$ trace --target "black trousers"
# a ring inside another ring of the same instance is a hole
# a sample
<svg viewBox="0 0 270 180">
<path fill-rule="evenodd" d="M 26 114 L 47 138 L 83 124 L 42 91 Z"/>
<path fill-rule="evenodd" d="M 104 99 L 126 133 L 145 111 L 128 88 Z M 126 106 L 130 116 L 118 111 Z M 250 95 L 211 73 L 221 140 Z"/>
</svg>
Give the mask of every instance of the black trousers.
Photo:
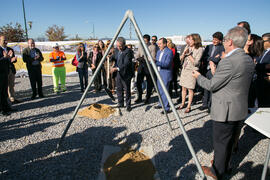
<svg viewBox="0 0 270 180">
<path fill-rule="evenodd" d="M 261 107 L 270 107 L 270 93 L 269 95 L 270 89 L 270 82 L 268 82 L 264 79 L 262 78 L 258 78 L 256 81 L 256 89 L 258 101 L 258 106 Z"/>
<path fill-rule="evenodd" d="M 0 73 L 0 110 L 3 111 L 8 111 L 9 107 L 7 100 L 8 98 L 8 73 Z"/>
<path fill-rule="evenodd" d="M 100 91 L 101 89 L 101 84 L 102 86 L 101 81 L 101 71 L 99 72 L 98 73 L 95 78 L 94 81 L 94 87 L 96 91 Z M 95 72 L 95 70 L 93 70 L 93 75 Z"/>
<path fill-rule="evenodd" d="M 131 79 L 125 79 L 121 77 L 119 72 L 117 72 L 116 81 L 116 85 L 118 101 L 118 105 L 122 106 L 123 104 L 124 106 L 124 90 L 126 93 L 126 107 L 130 107 L 131 105 L 131 91 L 130 87 L 131 83 Z"/>
<path fill-rule="evenodd" d="M 177 80 L 178 74 L 177 70 L 173 70 L 172 76 L 173 74 L 173 76 L 169 86 L 169 93 L 172 97 L 172 91 L 174 90 L 177 95 L 178 85 Z"/>
<path fill-rule="evenodd" d="M 254 108 L 255 106 L 255 101 L 257 97 L 256 88 L 256 82 L 253 80 L 252 80 L 250 85 L 248 97 L 248 107 L 250 108 Z"/>
<path fill-rule="evenodd" d="M 38 88 L 38 93 L 39 95 L 43 95 L 42 88 L 42 77 L 41 66 L 32 66 L 28 68 L 28 72 L 31 86 L 33 94 L 33 96 L 36 96 L 37 94 L 37 90 Z"/>
<path fill-rule="evenodd" d="M 214 157 L 214 161 L 212 167 L 213 172 L 218 176 L 216 177 L 222 177 L 222 176 L 230 167 L 230 163 L 234 141 L 238 133 L 241 129 L 243 124 L 242 120 L 238 121 L 229 122 L 231 121 L 224 122 L 221 122 L 213 121 L 213 127 L 212 125 L 213 133 L 213 137 Z"/>
<path fill-rule="evenodd" d="M 211 92 L 205 89 L 204 90 L 203 101 L 202 99 L 203 103 L 203 106 L 206 107 L 210 108 L 211 106 Z M 206 72 L 206 78 L 208 79 L 212 79 L 213 75 L 212 76 L 211 70 L 208 70 L 207 74 Z"/>
<path fill-rule="evenodd" d="M 142 93 L 143 93 L 142 89 L 142 85 L 144 78 L 145 76 L 146 78 L 147 84 L 147 88 L 146 99 L 149 99 L 151 96 L 153 88 L 153 82 L 150 74 L 148 70 L 144 69 L 148 67 L 144 67 L 138 70 L 136 85 L 138 93 L 138 99 L 142 99 Z"/>
<path fill-rule="evenodd" d="M 88 84 L 88 68 L 86 67 L 84 68 L 77 68 L 77 69 L 79 76 L 80 83 L 81 89 L 82 90 L 86 89 L 86 88 Z"/>
<path fill-rule="evenodd" d="M 106 73 L 104 67 L 101 67 L 101 68 L 96 77 L 94 81 L 94 86 L 96 91 L 100 91 L 102 89 L 102 85 L 105 86 L 107 86 L 106 79 Z M 95 72 L 95 70 L 93 70 L 93 75 Z"/>
</svg>

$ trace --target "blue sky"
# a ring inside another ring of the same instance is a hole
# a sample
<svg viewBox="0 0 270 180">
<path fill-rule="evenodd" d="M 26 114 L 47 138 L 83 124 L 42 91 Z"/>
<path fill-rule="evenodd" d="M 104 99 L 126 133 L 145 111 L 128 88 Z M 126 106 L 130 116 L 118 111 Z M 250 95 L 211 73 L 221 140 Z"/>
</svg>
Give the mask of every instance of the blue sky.
<svg viewBox="0 0 270 180">
<path fill-rule="evenodd" d="M 130 9 L 133 10 L 135 17 L 143 34 L 155 34 L 159 37 L 163 36 L 178 35 L 185 35 L 191 33 L 199 33 L 203 39 L 211 39 L 211 35 L 218 30 L 225 33 L 238 22 L 244 20 L 250 23 L 252 33 L 260 35 L 270 31 L 270 0 L 228 0 L 224 1 L 206 0 L 191 0 L 187 1 L 179 0 L 148 0 L 135 0 L 131 1 L 127 0 L 64 0 L 25 0 L 26 17 L 28 21 L 33 21 L 33 27 L 29 32 L 29 37 L 38 37 L 45 36 L 45 32 L 49 26 L 56 24 L 64 27 L 66 35 L 73 38 L 77 33 L 80 37 L 87 38 L 93 35 L 93 23 L 95 27 L 95 36 L 100 38 L 113 36 L 123 17 L 126 10 Z M 23 20 L 22 1 L 20 0 L 1 1 L 0 12 L 1 12 L 0 27 L 11 22 L 15 23 L 18 22 L 23 25 Z M 125 37 L 129 37 L 129 25 L 127 24 L 120 35 Z M 134 30 L 131 37 L 135 38 Z"/>
</svg>

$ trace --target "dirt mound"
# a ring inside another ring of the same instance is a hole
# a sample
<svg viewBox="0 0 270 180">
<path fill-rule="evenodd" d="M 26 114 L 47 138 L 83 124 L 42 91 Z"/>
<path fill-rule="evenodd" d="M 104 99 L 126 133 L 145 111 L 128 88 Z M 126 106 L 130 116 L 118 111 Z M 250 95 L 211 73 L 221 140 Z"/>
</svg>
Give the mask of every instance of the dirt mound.
<svg viewBox="0 0 270 180">
<path fill-rule="evenodd" d="M 122 150 L 116 153 L 115 153 L 108 157 L 109 158 L 105 161 L 103 169 L 106 175 L 106 179 L 109 180 L 128 180 L 126 179 L 133 180 L 153 180 L 156 171 L 152 162 L 147 156 L 142 153 L 138 151 L 132 150 Z"/>
<path fill-rule="evenodd" d="M 116 110 L 112 107 L 108 105 L 102 104 L 91 104 L 91 105 L 86 108 L 85 108 L 78 113 L 79 115 L 88 117 L 92 119 L 101 119 L 109 117 L 110 115 L 115 113 Z"/>
</svg>

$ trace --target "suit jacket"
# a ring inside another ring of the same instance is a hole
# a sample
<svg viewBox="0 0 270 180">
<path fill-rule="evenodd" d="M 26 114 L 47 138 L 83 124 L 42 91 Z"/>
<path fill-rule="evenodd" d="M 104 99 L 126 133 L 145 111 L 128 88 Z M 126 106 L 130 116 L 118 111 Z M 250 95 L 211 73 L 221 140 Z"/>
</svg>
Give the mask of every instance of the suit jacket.
<svg viewBox="0 0 270 180">
<path fill-rule="evenodd" d="M 162 57 L 160 62 L 159 59 L 161 52 L 159 49 L 156 56 L 156 65 L 160 70 L 160 74 L 162 77 L 163 81 L 168 82 L 172 80 L 172 66 L 173 58 L 173 54 L 172 50 L 170 50 L 167 46 L 164 50 L 163 56 Z"/>
<path fill-rule="evenodd" d="M 222 56 L 222 52 L 226 51 L 225 50 L 223 45 L 221 44 L 219 44 L 217 45 L 213 55 L 211 56 L 214 45 L 212 43 L 211 45 L 207 45 L 202 56 L 202 59 L 201 60 L 203 68 L 205 68 L 206 69 L 209 64 L 209 61 L 212 61 L 217 65 L 221 59 L 220 57 Z M 219 57 L 215 57 L 218 55 L 219 55 Z"/>
<path fill-rule="evenodd" d="M 95 63 L 94 61 L 93 63 L 93 52 L 90 52 L 88 57 L 87 60 L 89 67 L 90 65 L 90 68 L 92 63 L 97 69 L 97 67 L 99 64 L 102 58 L 102 53 L 100 52 L 98 52 L 96 59 Z"/>
<path fill-rule="evenodd" d="M 1 46 L 0 48 L 0 75 L 5 75 L 7 76 L 9 72 L 9 68 L 10 60 L 11 59 L 5 58 L 3 52 L 4 50 Z"/>
<path fill-rule="evenodd" d="M 208 79 L 200 75 L 197 80 L 198 84 L 209 91 L 212 91 L 212 96 L 211 117 L 213 120 L 222 122 L 231 121 L 236 121 L 243 120 L 247 117 L 248 103 L 248 93 L 254 70 L 254 64 L 250 56 L 245 53 L 243 49 L 237 49 L 229 56 L 221 60 L 212 79 L 208 80 Z"/>
<path fill-rule="evenodd" d="M 258 78 L 263 79 L 266 75 L 267 70 L 266 70 L 265 66 L 268 64 L 270 64 L 270 50 L 267 52 L 268 53 L 264 55 L 264 54 L 259 58 L 258 58 L 256 66 L 256 73 L 257 71 Z"/>
<path fill-rule="evenodd" d="M 29 48 L 25 48 L 23 51 L 23 52 L 22 56 L 23 60 L 26 64 L 27 69 L 31 68 L 32 67 L 33 67 L 32 63 L 34 60 L 35 59 L 31 57 L 30 53 L 31 49 L 28 47 Z M 36 59 L 40 62 L 44 60 L 44 59 L 42 54 L 40 50 L 36 48 L 34 48 L 35 50 L 39 55 L 40 56 L 39 59 Z M 39 66 L 41 69 L 41 64 L 39 63 L 40 64 L 36 66 Z"/>
<path fill-rule="evenodd" d="M 135 55 L 136 60 L 139 61 L 139 65 L 138 70 L 139 73 L 144 70 L 145 70 L 145 73 L 149 74 L 149 70 L 148 70 L 144 55 L 144 51 L 142 46 L 140 45 L 136 54 Z M 152 43 L 148 43 L 147 45 L 150 53 L 153 59 L 154 60 L 155 60 L 157 51 L 157 47 L 156 46 L 151 44 Z M 148 56 L 148 60 L 150 59 Z"/>
<path fill-rule="evenodd" d="M 126 47 L 125 48 L 122 52 L 121 50 L 121 52 L 116 48 L 112 57 L 112 60 L 116 62 L 114 66 L 115 67 L 119 68 L 119 71 L 117 71 L 123 79 L 128 80 L 132 79 L 132 78 L 134 74 L 134 68 L 132 60 L 133 56 L 133 51 L 130 49 Z M 121 53 L 120 55 L 118 54 Z"/>
<path fill-rule="evenodd" d="M 184 58 L 183 69 L 190 71 L 197 70 L 199 69 L 200 62 L 204 49 L 201 47 L 200 47 L 197 49 L 194 48 L 192 52 L 192 57 L 194 58 L 194 62 L 193 64 L 186 55 Z"/>
<path fill-rule="evenodd" d="M 3 73 L 7 73 L 6 72 L 9 73 L 10 69 L 12 73 L 15 74 L 16 74 L 16 70 L 14 64 L 15 63 L 17 62 L 17 60 L 14 62 L 11 62 L 10 59 L 6 58 L 3 57 L 3 52 L 4 50 L 1 46 L 0 49 L 0 61 L 1 59 L 5 60 L 1 62 L 0 67 L 1 67 L 0 70 L 3 71 L 1 70 L 6 71 Z M 7 47 L 7 50 L 8 52 L 11 51 L 13 52 L 13 56 L 11 57 L 15 57 L 15 53 L 13 49 L 9 47 Z M 7 68 L 9 69 L 6 69 Z"/>
</svg>

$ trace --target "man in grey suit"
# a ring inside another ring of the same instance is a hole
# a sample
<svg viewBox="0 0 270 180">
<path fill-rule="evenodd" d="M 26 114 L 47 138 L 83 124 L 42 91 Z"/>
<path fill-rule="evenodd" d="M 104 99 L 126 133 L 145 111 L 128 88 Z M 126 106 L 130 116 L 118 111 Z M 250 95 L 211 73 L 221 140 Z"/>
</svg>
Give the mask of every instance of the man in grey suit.
<svg viewBox="0 0 270 180">
<path fill-rule="evenodd" d="M 251 58 L 244 52 L 243 48 L 248 38 L 248 33 L 243 27 L 235 27 L 230 29 L 224 40 L 225 56 L 219 63 L 215 71 L 213 76 L 210 80 L 202 76 L 199 72 L 195 71 L 194 70 L 193 75 L 197 80 L 198 84 L 202 87 L 212 92 L 211 118 L 213 119 L 213 135 L 214 159 L 212 163 L 212 167 L 208 167 L 204 166 L 202 167 L 205 174 L 214 178 L 215 179 L 220 179 L 224 174 L 230 170 L 230 162 L 232 151 L 232 146 L 236 135 L 241 128 L 242 121 L 247 117 L 248 103 L 248 92 L 254 70 L 254 64 Z"/>
</svg>

